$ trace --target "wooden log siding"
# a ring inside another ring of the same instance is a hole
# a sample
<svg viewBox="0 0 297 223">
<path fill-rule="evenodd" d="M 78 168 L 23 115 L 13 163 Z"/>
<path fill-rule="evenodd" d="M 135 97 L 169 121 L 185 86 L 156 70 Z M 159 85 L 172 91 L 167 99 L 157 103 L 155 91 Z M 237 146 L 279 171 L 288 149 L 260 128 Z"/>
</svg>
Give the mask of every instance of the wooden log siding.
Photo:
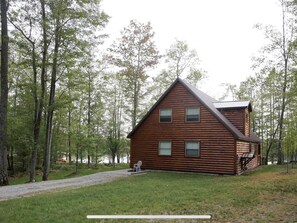
<svg viewBox="0 0 297 223">
<path fill-rule="evenodd" d="M 244 135 L 249 137 L 250 135 L 250 111 L 249 113 L 248 108 L 246 108 L 244 112 L 245 116 L 243 119 L 244 121 Z"/>
<path fill-rule="evenodd" d="M 255 151 L 255 158 L 252 159 L 247 165 L 247 170 L 257 167 L 259 165 L 258 160 L 258 144 L 256 143 L 252 143 L 240 141 L 237 141 L 236 144 L 237 159 L 236 168 L 237 174 L 239 174 L 243 172 L 243 171 L 241 168 L 241 164 L 240 157 L 243 153 L 247 153 L 251 151 Z"/>
<path fill-rule="evenodd" d="M 219 111 L 241 132 L 241 133 L 245 134 L 244 129 L 245 131 L 245 110 L 243 109 L 226 109 Z"/>
<path fill-rule="evenodd" d="M 161 102 L 155 108 L 134 133 L 131 139 L 131 167 L 139 160 L 143 161 L 142 167 L 146 169 L 155 169 L 198 172 L 230 174 L 236 174 L 235 161 L 235 141 L 233 136 L 192 94 L 178 82 Z M 200 142 L 200 157 L 185 157 L 185 140 L 196 140 Z M 185 121 L 185 108 L 200 106 L 200 122 L 189 123 Z M 172 141 L 172 156 L 159 156 L 158 151 L 159 141 Z M 159 110 L 162 108 L 172 108 L 172 123 L 159 123 Z"/>
</svg>

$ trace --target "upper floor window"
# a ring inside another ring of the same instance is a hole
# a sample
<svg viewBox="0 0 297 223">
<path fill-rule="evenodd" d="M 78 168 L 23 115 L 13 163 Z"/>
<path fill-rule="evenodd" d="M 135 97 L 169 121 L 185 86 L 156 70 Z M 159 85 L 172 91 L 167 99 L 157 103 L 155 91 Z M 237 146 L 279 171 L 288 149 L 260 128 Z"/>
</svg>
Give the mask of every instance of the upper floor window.
<svg viewBox="0 0 297 223">
<path fill-rule="evenodd" d="M 172 120 L 172 109 L 160 109 L 160 122 L 171 122 Z"/>
<path fill-rule="evenodd" d="M 170 156 L 171 156 L 171 141 L 160 141 L 159 144 L 159 155 Z"/>
<path fill-rule="evenodd" d="M 186 141 L 185 144 L 185 155 L 188 157 L 199 157 L 200 149 L 200 143 L 197 141 Z"/>
<path fill-rule="evenodd" d="M 192 107 L 190 108 L 186 108 L 186 121 L 189 122 L 193 122 L 197 121 L 196 122 L 200 121 L 200 108 L 198 107 Z"/>
</svg>

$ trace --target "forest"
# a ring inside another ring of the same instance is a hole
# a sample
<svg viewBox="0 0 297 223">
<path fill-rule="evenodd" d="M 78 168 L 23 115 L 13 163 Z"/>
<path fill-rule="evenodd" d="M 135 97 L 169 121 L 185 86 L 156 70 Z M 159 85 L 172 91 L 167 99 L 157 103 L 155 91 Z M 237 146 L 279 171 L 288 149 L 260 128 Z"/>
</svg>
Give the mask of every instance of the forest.
<svg viewBox="0 0 297 223">
<path fill-rule="evenodd" d="M 22 171 L 28 172 L 28 182 L 35 182 L 36 170 L 43 170 L 43 180 L 47 180 L 52 165 L 61 160 L 77 164 L 85 162 L 88 166 L 100 163 L 104 156 L 109 156 L 112 163 L 118 162 L 125 156 L 129 161 L 129 141 L 126 137 L 146 112 L 177 77 L 181 77 L 197 87 L 208 74 L 200 67 L 198 53 L 184 41 L 176 39 L 165 52 L 159 52 L 154 41 L 154 32 L 150 22 L 144 23 L 133 20 L 123 28 L 118 39 L 106 47 L 103 43 L 110 37 L 103 31 L 112 16 L 105 13 L 100 0 L 34 0 L 30 1 L 12 0 L 1 0 L 1 69 L 0 122 L 0 185 L 7 185 L 9 176 Z M 264 164 L 273 163 L 282 164 L 297 159 L 297 70 L 297 1 L 281 0 L 278 7 L 282 14 L 282 28 L 279 30 L 270 25 L 256 23 L 255 28 L 259 30 L 267 40 L 268 44 L 262 47 L 252 61 L 254 73 L 238 85 L 226 84 L 226 94 L 237 100 L 251 100 L 253 107 L 252 128 L 262 140 L 261 153 Z M 159 71 L 154 76 L 151 71 Z M 162 65 L 162 69 L 156 68 Z"/>
</svg>

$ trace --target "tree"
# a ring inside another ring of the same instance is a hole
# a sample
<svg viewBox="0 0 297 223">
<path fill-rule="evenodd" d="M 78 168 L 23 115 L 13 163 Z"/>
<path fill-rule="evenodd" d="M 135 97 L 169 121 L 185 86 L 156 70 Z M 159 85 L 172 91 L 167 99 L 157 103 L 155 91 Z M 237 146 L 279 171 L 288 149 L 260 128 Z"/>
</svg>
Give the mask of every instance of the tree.
<svg viewBox="0 0 297 223">
<path fill-rule="evenodd" d="M 287 112 L 287 108 L 289 101 L 288 93 L 290 92 L 291 88 L 289 84 L 292 80 L 294 67 L 296 65 L 294 62 L 296 57 L 296 53 L 295 44 L 297 38 L 296 7 L 294 1 L 288 0 L 281 0 L 280 4 L 282 12 L 282 24 L 281 31 L 277 31 L 274 27 L 268 26 L 256 25 L 260 30 L 264 30 L 265 36 L 270 42 L 268 45 L 263 48 L 263 56 L 260 60 L 264 66 L 261 70 L 267 70 L 267 66 L 269 67 L 268 70 L 274 68 L 276 73 L 278 74 L 280 78 L 279 82 L 281 91 L 280 92 L 281 98 L 279 111 L 278 124 L 279 125 L 275 126 L 278 130 L 277 132 L 278 136 L 278 143 L 277 147 L 278 153 L 278 164 L 282 164 L 284 160 L 283 155 L 282 141 L 283 141 L 284 124 L 285 118 Z"/>
<path fill-rule="evenodd" d="M 7 16 L 8 4 L 6 0 L 1 0 L 1 78 L 0 109 L 0 186 L 8 185 L 7 160 L 7 114 L 8 92 L 8 43 L 9 39 L 8 39 Z"/>
<path fill-rule="evenodd" d="M 88 51 L 96 43 L 100 44 L 98 41 L 99 35 L 95 32 L 105 26 L 108 21 L 108 16 L 103 12 L 99 11 L 99 0 L 82 1 L 78 0 L 74 1 L 64 0 L 57 2 L 50 2 L 49 7 L 52 16 L 51 18 L 54 42 L 52 60 L 50 83 L 50 91 L 49 95 L 47 116 L 46 123 L 46 136 L 44 158 L 43 180 L 47 180 L 50 166 L 51 143 L 52 137 L 52 125 L 53 121 L 55 104 L 56 84 L 59 78 L 65 74 L 72 66 L 79 65 L 82 60 L 78 60 L 78 58 L 82 58 L 88 56 Z"/>
<path fill-rule="evenodd" d="M 44 0 L 37 1 L 33 1 L 23 4 L 21 8 L 17 0 L 10 15 L 10 21 L 18 32 L 19 33 L 14 32 L 14 37 L 20 41 L 16 43 L 20 49 L 25 48 L 28 50 L 24 55 L 28 56 L 27 67 L 31 67 L 33 76 L 33 85 L 31 89 L 34 101 L 33 142 L 30 163 L 30 171 L 29 182 L 35 182 L 37 153 L 40 149 L 40 131 L 44 106 L 44 101 L 46 90 L 46 66 L 48 54 L 48 49 L 49 45 L 48 40 L 48 25 L 46 7 Z M 39 35 L 33 35 L 39 31 L 39 27 L 42 33 Z M 40 60 L 39 53 L 42 55 Z M 30 10 L 33 6 L 34 10 Z M 40 78 L 39 75 L 39 69 L 40 71 Z M 27 42 L 23 42 L 24 39 Z M 23 61 L 19 62 L 23 64 Z M 38 64 L 41 64 L 40 68 Z M 38 85 L 38 79 L 40 83 Z"/>
<path fill-rule="evenodd" d="M 145 71 L 157 64 L 160 56 L 153 41 L 154 33 L 150 24 L 139 23 L 135 21 L 131 20 L 129 26 L 123 29 L 121 39 L 113 43 L 109 50 L 111 63 L 120 68 L 120 74 L 124 76 L 123 83 L 125 89 L 126 97 L 132 105 L 128 111 L 129 115 L 130 113 L 132 128 L 134 128 L 139 118 L 141 100 L 143 99 L 146 93 L 145 89 L 145 85 L 147 82 L 148 76 Z"/>
<path fill-rule="evenodd" d="M 121 83 L 123 82 L 124 77 L 119 73 L 115 73 L 113 74 L 107 73 L 105 79 L 109 86 L 108 93 L 105 97 L 106 97 L 106 108 L 107 114 L 106 130 L 105 136 L 106 134 L 106 141 L 107 155 L 110 155 L 112 160 L 113 165 L 115 165 L 116 156 L 119 158 L 121 151 L 123 147 L 123 135 L 124 113 L 124 88 Z"/>
<path fill-rule="evenodd" d="M 276 144 L 277 140 L 278 126 L 278 117 L 280 105 L 280 91 L 279 82 L 280 84 L 279 75 L 275 71 L 275 69 L 272 69 L 267 76 L 266 72 L 256 75 L 256 77 L 249 77 L 244 81 L 240 83 L 239 90 L 235 89 L 235 99 L 240 100 L 250 100 L 253 104 L 253 112 L 251 115 L 251 124 L 253 131 L 257 133 L 262 140 L 262 157 L 265 158 L 263 163 L 267 164 L 269 157 L 273 158 L 272 154 L 275 154 Z M 273 162 L 273 159 L 270 160 Z"/>
<path fill-rule="evenodd" d="M 156 100 L 172 83 L 177 77 L 185 78 L 189 82 L 193 85 L 197 87 L 197 85 L 201 80 L 205 78 L 205 71 L 199 68 L 199 59 L 196 50 L 189 48 L 188 44 L 184 41 L 179 40 L 175 40 L 175 41 L 166 52 L 164 57 L 166 63 L 168 67 L 162 70 L 158 76 L 154 78 L 154 83 L 155 83 L 154 87 L 156 92 L 155 95 Z"/>
<path fill-rule="evenodd" d="M 9 62 L 9 85 L 8 105 L 1 102 L 0 104 L 8 109 L 7 146 L 9 152 L 7 157 L 9 165 L 9 170 L 23 170 L 28 167 L 29 181 L 34 182 L 37 168 L 41 168 L 44 163 L 44 179 L 47 179 L 50 163 L 65 153 L 70 161 L 76 145 L 80 153 L 81 161 L 88 148 L 88 157 L 98 155 L 102 146 L 95 146 L 95 138 L 98 133 L 102 145 L 102 122 L 104 110 L 102 102 L 98 103 L 100 96 L 100 81 L 93 65 L 95 60 L 98 56 L 97 46 L 101 44 L 105 35 L 100 34 L 102 29 L 108 21 L 108 16 L 99 8 L 101 0 L 63 0 L 59 1 L 45 0 L 35 0 L 29 1 L 11 0 L 8 17 L 12 27 L 11 32 Z M 84 79 L 90 72 L 93 76 L 89 78 L 89 87 L 88 89 Z M 84 98 L 80 102 L 80 98 L 88 91 L 88 99 Z M 82 139 L 78 144 L 76 135 Z M 80 124 L 81 133 L 76 132 Z M 6 88 L 1 86 L 1 91 L 4 92 Z M 63 140 L 68 140 L 67 147 Z M 1 84 L 6 84 L 1 79 Z M 6 126 L 1 123 L 1 128 Z M 88 120 L 84 119 L 88 116 Z"/>
<path fill-rule="evenodd" d="M 231 93 L 231 95 L 233 102 L 236 98 L 238 92 L 237 87 L 238 86 L 233 84 L 227 83 L 222 83 L 224 84 L 220 84 L 225 87 L 226 91 L 224 95 L 219 99 L 221 100 L 225 100 Z"/>
<path fill-rule="evenodd" d="M 197 70 L 195 67 L 198 64 L 199 60 L 197 53 L 194 49 L 190 50 L 188 44 L 184 41 L 176 40 L 176 42 L 170 46 L 170 47 L 166 52 L 166 63 L 168 63 L 168 69 L 170 74 L 176 78 L 181 76 L 185 71 L 186 69 Z"/>
</svg>

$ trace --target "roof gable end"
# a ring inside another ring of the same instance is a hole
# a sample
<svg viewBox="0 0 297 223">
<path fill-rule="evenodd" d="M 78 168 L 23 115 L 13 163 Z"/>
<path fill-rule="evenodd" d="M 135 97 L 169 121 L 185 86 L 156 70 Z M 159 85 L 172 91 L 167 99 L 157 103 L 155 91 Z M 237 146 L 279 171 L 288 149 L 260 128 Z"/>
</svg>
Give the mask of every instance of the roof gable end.
<svg viewBox="0 0 297 223">
<path fill-rule="evenodd" d="M 180 83 L 181 79 L 179 78 L 177 78 L 171 85 L 163 94 L 151 108 L 146 114 L 132 130 L 128 135 L 127 138 L 131 138 L 131 137 L 136 130 L 138 129 L 151 113 L 158 105 L 166 96 L 179 81 Z"/>
<path fill-rule="evenodd" d="M 189 84 L 185 81 L 179 78 L 177 78 L 172 84 L 164 93 L 152 107 L 142 119 L 128 135 L 127 137 L 130 138 L 134 133 L 142 124 L 148 117 L 151 113 L 173 88 L 177 83 L 179 83 L 187 89 L 194 97 L 212 113 L 215 117 L 219 121 L 229 130 L 236 139 L 241 139 L 247 141 L 254 141 L 253 139 L 245 136 L 218 110 L 216 106 L 220 107 L 220 102 L 201 91 Z M 245 105 L 246 107 L 247 102 L 245 102 L 241 104 L 233 104 L 233 106 L 238 105 Z M 248 101 L 249 105 L 248 106 L 251 104 Z M 227 106 L 226 103 L 225 106 Z M 222 103 L 221 106 L 223 105 Z"/>
<path fill-rule="evenodd" d="M 181 81 L 181 82 L 197 99 L 214 115 L 232 134 L 236 139 L 246 139 L 246 136 L 245 136 L 220 112 L 218 111 L 214 105 L 214 103 L 218 103 L 218 101 L 209 96 L 203 92 L 194 87 L 186 82 L 182 80 Z"/>
</svg>

